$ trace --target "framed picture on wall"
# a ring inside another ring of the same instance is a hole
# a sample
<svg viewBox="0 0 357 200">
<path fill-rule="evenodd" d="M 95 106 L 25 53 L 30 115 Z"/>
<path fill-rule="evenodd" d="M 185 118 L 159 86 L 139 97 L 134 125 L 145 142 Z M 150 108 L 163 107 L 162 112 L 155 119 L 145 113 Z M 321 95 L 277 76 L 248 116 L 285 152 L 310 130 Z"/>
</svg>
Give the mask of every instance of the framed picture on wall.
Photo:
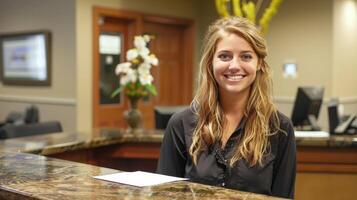
<svg viewBox="0 0 357 200">
<path fill-rule="evenodd" d="M 0 73 L 1 81 L 6 85 L 38 85 L 49 86 L 51 83 L 51 35 L 49 31 L 34 31 L 32 32 L 25 32 L 0 34 Z"/>
</svg>

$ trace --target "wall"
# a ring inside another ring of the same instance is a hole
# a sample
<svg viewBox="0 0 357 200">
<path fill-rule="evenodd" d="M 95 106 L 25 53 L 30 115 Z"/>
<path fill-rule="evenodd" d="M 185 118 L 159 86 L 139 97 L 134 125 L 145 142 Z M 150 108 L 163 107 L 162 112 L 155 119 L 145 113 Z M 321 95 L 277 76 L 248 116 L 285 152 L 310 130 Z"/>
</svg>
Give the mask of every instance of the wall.
<svg viewBox="0 0 357 200">
<path fill-rule="evenodd" d="M 96 0 L 76 0 L 76 17 L 77 25 L 76 30 L 77 62 L 77 83 L 76 81 L 77 89 L 77 130 L 82 131 L 88 131 L 92 129 L 92 72 L 93 68 L 92 61 L 92 12 L 93 6 L 99 6 L 118 9 L 133 10 L 148 13 L 152 13 L 176 17 L 180 17 L 193 19 L 196 18 L 196 8 L 197 2 L 189 0 L 171 0 L 169 1 L 163 0 L 108 0 L 104 1 Z"/>
<path fill-rule="evenodd" d="M 276 16 L 272 19 L 267 37 L 269 52 L 269 57 L 268 61 L 274 71 L 274 91 L 276 96 L 295 96 L 297 87 L 303 85 L 320 85 L 325 87 L 325 96 L 331 96 L 332 64 L 332 5 L 332 1 L 320 0 L 313 1 L 305 0 L 285 0 L 282 4 Z M 298 77 L 295 79 L 285 79 L 282 74 L 283 64 L 287 61 L 295 61 L 298 65 Z"/>
<path fill-rule="evenodd" d="M 36 104 L 40 109 L 40 118 L 48 120 L 60 120 L 66 132 L 75 130 L 76 110 L 75 96 L 76 92 L 75 81 L 76 77 L 75 62 L 76 57 L 75 46 L 75 5 L 74 0 L 64 0 L 60 1 L 54 0 L 38 0 L 34 1 L 12 0 L 0 0 L 0 33 L 8 32 L 25 31 L 44 29 L 50 30 L 52 34 L 52 81 L 51 86 L 43 86 L 39 87 L 29 86 L 11 86 L 0 84 L 0 121 L 3 120 L 10 111 L 23 111 L 26 106 L 30 104 Z"/>
<path fill-rule="evenodd" d="M 334 24 L 333 33 L 333 39 L 332 43 L 333 47 L 333 57 L 332 61 L 333 67 L 333 83 L 333 96 L 340 97 L 347 97 L 354 96 L 356 102 L 357 96 L 357 59 L 356 55 L 357 43 L 357 1 L 353 0 L 333 0 L 334 7 L 333 12 L 333 26 Z"/>
</svg>

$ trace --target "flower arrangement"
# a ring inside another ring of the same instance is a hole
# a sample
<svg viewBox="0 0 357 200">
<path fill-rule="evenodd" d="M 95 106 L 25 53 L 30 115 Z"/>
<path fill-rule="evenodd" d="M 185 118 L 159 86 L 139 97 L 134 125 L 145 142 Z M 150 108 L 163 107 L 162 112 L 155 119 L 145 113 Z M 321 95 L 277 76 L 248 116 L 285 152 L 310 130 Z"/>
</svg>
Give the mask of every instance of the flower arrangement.
<svg viewBox="0 0 357 200">
<path fill-rule="evenodd" d="M 239 0 L 215 0 L 216 8 L 220 16 L 226 17 L 230 16 L 230 11 L 229 13 L 228 7 L 230 7 L 234 16 L 238 16 L 247 18 L 248 19 L 259 26 L 260 29 L 263 34 L 267 32 L 268 30 L 268 25 L 272 18 L 277 12 L 278 9 L 283 0 L 271 0 L 271 1 L 267 8 L 266 7 L 263 13 L 262 12 L 261 18 L 257 21 L 256 17 L 259 12 L 261 8 L 261 6 L 264 0 L 257 0 L 255 5 L 251 0 L 243 0 L 242 2 Z"/>
<path fill-rule="evenodd" d="M 134 37 L 134 48 L 128 50 L 126 54 L 126 62 L 121 63 L 117 65 L 115 70 L 115 74 L 119 76 L 119 87 L 112 93 L 112 97 L 116 96 L 122 91 L 124 91 L 125 96 L 129 97 L 129 99 L 139 99 L 148 96 L 149 94 L 156 95 L 157 93 L 155 86 L 152 84 L 153 80 L 153 77 L 150 72 L 151 66 L 158 66 L 158 60 L 156 56 L 149 51 L 148 44 L 153 37 L 154 36 L 144 35 L 139 35 Z"/>
</svg>

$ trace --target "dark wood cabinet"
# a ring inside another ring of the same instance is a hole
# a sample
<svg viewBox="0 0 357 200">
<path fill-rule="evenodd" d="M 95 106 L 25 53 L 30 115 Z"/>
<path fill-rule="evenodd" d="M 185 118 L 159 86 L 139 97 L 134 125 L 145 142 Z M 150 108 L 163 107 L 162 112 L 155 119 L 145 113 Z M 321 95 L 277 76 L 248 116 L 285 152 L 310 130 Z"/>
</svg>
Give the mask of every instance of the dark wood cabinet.
<svg viewBox="0 0 357 200">
<path fill-rule="evenodd" d="M 116 144 L 112 145 L 86 149 L 70 151 L 48 155 L 47 156 L 66 160 L 89 164 L 93 165 L 121 170 L 126 171 L 135 171 L 139 170 L 144 171 L 155 172 L 160 152 L 160 147 L 161 143 L 148 143 L 144 142 L 142 143 L 126 143 Z"/>
<path fill-rule="evenodd" d="M 324 147 L 302 146 L 297 146 L 297 172 L 313 172 L 336 173 L 357 173 L 357 147 Z"/>
</svg>

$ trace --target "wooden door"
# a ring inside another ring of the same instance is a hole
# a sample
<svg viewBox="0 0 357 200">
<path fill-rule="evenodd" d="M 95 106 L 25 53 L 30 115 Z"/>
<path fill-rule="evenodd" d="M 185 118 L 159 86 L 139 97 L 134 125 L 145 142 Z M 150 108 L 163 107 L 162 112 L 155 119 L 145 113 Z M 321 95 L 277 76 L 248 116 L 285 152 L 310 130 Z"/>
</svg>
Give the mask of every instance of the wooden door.
<svg viewBox="0 0 357 200">
<path fill-rule="evenodd" d="M 112 17 L 110 12 L 106 12 L 105 20 L 102 20 L 97 31 L 97 35 L 111 33 L 121 35 L 122 41 L 121 51 L 118 62 L 123 62 L 125 58 L 125 53 L 128 48 L 132 47 L 133 36 L 144 33 L 154 35 L 155 39 L 150 42 L 150 50 L 159 58 L 159 66 L 153 66 L 151 71 L 154 77 L 154 83 L 158 92 L 158 96 L 150 96 L 144 99 L 139 102 L 139 108 L 143 115 L 143 128 L 154 128 L 154 107 L 158 105 L 188 105 L 192 97 L 192 48 L 193 44 L 192 39 L 193 34 L 192 29 L 192 22 L 189 20 L 154 16 L 131 12 L 129 14 Z M 110 100 L 111 103 L 104 103 L 102 92 L 103 83 L 113 86 L 106 95 L 114 90 L 114 85 L 118 85 L 118 81 L 114 74 L 114 70 L 115 66 L 112 66 L 112 73 L 104 78 L 112 77 L 109 80 L 103 81 L 103 63 L 105 60 L 99 51 L 94 51 L 94 57 L 98 57 L 94 64 L 94 68 L 93 123 L 93 127 L 126 127 L 123 117 L 123 112 L 128 109 L 128 103 L 126 98 L 122 95 L 115 99 Z M 126 19 L 122 20 L 123 16 L 127 17 L 132 16 L 131 20 Z M 118 13 L 113 11 L 112 13 Z"/>
<path fill-rule="evenodd" d="M 192 99 L 192 65 L 187 64 L 187 59 L 189 59 L 185 51 L 192 48 L 192 43 L 190 44 L 185 43 L 186 39 L 185 35 L 188 30 L 189 26 L 179 23 L 178 25 L 176 20 L 169 22 L 162 20 L 164 18 L 148 18 L 144 20 L 143 27 L 143 33 L 152 35 L 156 38 L 150 42 L 150 50 L 159 58 L 159 65 L 152 68 L 152 73 L 154 77 L 154 84 L 158 92 L 158 95 L 154 97 L 149 97 L 149 101 L 142 101 L 140 108 L 143 112 L 144 116 L 144 127 L 149 128 L 154 128 L 155 121 L 154 116 L 154 106 L 161 106 L 188 105 Z"/>
</svg>

